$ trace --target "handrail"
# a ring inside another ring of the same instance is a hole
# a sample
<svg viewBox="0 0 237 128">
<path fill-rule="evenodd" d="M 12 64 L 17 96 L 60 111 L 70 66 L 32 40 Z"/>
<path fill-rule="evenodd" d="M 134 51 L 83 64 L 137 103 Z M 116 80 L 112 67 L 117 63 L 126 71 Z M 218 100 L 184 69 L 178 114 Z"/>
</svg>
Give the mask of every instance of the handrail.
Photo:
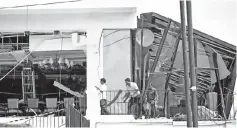
<svg viewBox="0 0 237 128">
<path fill-rule="evenodd" d="M 21 95 L 23 94 L 16 93 L 4 92 L 0 92 L 0 94 L 4 94 L 15 95 Z"/>
<path fill-rule="evenodd" d="M 40 94 L 36 94 L 36 95 L 41 96 L 50 95 L 55 94 L 59 94 L 57 93 L 44 93 Z M 59 93 L 64 94 L 65 93 L 66 94 L 68 92 L 61 92 Z"/>
</svg>

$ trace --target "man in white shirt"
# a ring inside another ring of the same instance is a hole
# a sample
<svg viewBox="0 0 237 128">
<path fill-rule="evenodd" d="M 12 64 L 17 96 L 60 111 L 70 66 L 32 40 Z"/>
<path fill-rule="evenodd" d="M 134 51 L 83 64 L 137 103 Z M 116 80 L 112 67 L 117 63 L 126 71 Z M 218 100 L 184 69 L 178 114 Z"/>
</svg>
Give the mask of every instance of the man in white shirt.
<svg viewBox="0 0 237 128">
<path fill-rule="evenodd" d="M 140 105 L 139 106 L 140 98 L 140 92 L 138 87 L 136 83 L 134 82 L 130 82 L 132 81 L 128 78 L 126 78 L 125 81 L 127 89 L 127 91 L 124 97 L 123 98 L 125 103 L 129 97 L 130 98 L 128 104 L 128 114 L 131 114 L 131 110 L 132 106 L 136 109 L 133 112 L 133 113 L 137 118 L 140 112 L 140 107 L 139 109 Z"/>
<path fill-rule="evenodd" d="M 101 111 L 101 115 L 108 115 L 109 113 L 107 109 L 107 97 L 106 99 L 107 93 L 106 94 L 107 90 L 106 79 L 104 78 L 103 77 L 100 81 L 101 84 L 98 88 L 96 85 L 97 90 L 99 91 L 100 103 Z"/>
</svg>

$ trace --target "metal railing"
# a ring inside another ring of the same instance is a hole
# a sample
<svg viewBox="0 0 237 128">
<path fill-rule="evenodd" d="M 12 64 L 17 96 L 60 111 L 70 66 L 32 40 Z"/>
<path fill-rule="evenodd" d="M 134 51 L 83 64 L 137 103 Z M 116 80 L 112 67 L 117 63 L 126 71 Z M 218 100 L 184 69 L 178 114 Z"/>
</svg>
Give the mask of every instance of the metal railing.
<svg viewBox="0 0 237 128">
<path fill-rule="evenodd" d="M 81 112 L 77 109 L 75 109 L 71 104 L 66 110 L 66 127 L 81 127 L 85 128 L 86 127 L 90 127 L 90 121 L 85 118 Z"/>
<path fill-rule="evenodd" d="M 8 122 L 3 125 L 8 126 L 15 126 L 15 124 L 19 124 L 16 126 L 21 126 L 40 127 L 50 127 L 54 128 L 65 127 L 66 123 L 67 114 L 66 114 L 69 107 L 67 106 L 73 106 L 73 108 L 76 112 L 80 113 L 81 118 L 86 115 L 86 107 L 87 109 L 86 101 L 86 97 L 79 97 L 81 98 L 76 97 L 72 97 L 73 100 L 74 98 L 74 102 L 73 103 L 68 101 L 58 101 L 58 104 L 56 108 L 47 108 L 45 106 L 45 109 L 43 113 L 36 112 L 36 110 L 34 109 L 30 109 L 30 112 L 36 114 L 32 116 L 15 116 Z M 75 115 L 69 114 L 72 116 L 71 119 L 76 119 Z"/>
<path fill-rule="evenodd" d="M 106 91 L 102 98 L 102 99 L 106 99 L 106 104 L 100 109 L 105 109 L 108 111 L 107 115 L 135 115 L 135 117 L 139 117 L 144 116 L 147 118 L 154 118 L 163 117 L 165 116 L 164 111 L 164 90 L 149 90 L 147 91 L 145 100 L 142 104 L 140 101 L 140 95 L 136 98 L 131 98 L 124 102 L 123 98 L 127 92 L 123 90 L 118 91 L 112 90 L 114 91 Z M 225 121 L 224 117 L 224 113 L 226 114 L 227 109 L 226 111 L 222 109 L 223 104 L 222 106 L 221 98 L 217 98 L 221 95 L 216 93 L 214 96 L 210 96 L 210 94 L 206 94 L 202 97 L 198 98 L 198 115 L 199 121 Z M 177 121 L 186 120 L 185 97 L 184 93 L 180 93 L 170 92 L 168 96 L 168 116 L 173 119 Z M 233 116 L 231 112 L 230 114 L 226 120 L 233 120 Z M 226 106 L 227 102 L 227 95 L 224 95 L 224 101 L 225 105 L 223 106 Z M 236 94 L 228 94 L 233 96 L 233 100 Z M 234 100 L 231 101 L 231 103 L 234 104 Z M 129 91 L 132 93 L 135 91 Z M 105 115 L 107 114 L 103 114 L 101 115 Z"/>
<path fill-rule="evenodd" d="M 155 91 L 154 97 L 151 96 L 147 97 L 143 104 L 140 103 L 140 96 L 135 97 L 131 97 L 124 101 L 123 97 L 125 96 L 127 91 L 123 90 L 117 91 L 115 90 L 111 91 L 102 92 L 107 94 L 103 95 L 102 99 L 106 99 L 107 103 L 106 108 L 110 115 L 133 115 L 135 112 L 135 115 L 140 115 L 142 112 L 143 116 L 146 112 L 144 109 L 151 107 L 152 109 L 156 109 L 157 113 L 156 115 L 152 115 L 157 117 L 157 116 L 162 114 L 158 114 L 158 111 L 162 111 L 163 107 L 162 97 L 164 97 L 164 92 L 163 90 L 159 90 Z M 135 91 L 130 91 L 132 95 Z M 148 91 L 147 93 L 151 92 L 154 93 L 154 91 Z M 118 92 L 122 91 L 121 92 L 121 93 Z M 152 110 L 151 113 L 153 113 Z M 151 104 L 153 105 L 150 105 Z"/>
</svg>

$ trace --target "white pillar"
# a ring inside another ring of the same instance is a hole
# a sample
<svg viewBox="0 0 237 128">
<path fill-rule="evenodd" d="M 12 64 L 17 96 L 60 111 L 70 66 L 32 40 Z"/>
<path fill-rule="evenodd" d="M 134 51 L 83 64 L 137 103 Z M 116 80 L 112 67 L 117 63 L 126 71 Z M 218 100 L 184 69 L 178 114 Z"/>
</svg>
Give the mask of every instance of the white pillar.
<svg viewBox="0 0 237 128">
<path fill-rule="evenodd" d="M 99 45 L 100 37 L 102 30 L 103 29 L 96 28 L 92 28 L 88 30 L 87 31 L 88 44 L 87 47 L 87 92 L 87 109 L 86 116 L 90 121 L 90 126 L 91 128 L 95 127 L 96 120 L 99 118 L 100 114 L 100 106 L 98 92 L 94 86 L 98 86 L 100 83 L 100 77 L 102 78 L 103 73 L 100 71 L 103 71 L 103 58 L 101 57 L 103 54 L 101 50 L 100 53 L 100 57 L 99 56 Z M 99 64 L 99 60 L 101 63 L 102 64 Z M 101 59 L 100 61 L 99 58 Z"/>
</svg>

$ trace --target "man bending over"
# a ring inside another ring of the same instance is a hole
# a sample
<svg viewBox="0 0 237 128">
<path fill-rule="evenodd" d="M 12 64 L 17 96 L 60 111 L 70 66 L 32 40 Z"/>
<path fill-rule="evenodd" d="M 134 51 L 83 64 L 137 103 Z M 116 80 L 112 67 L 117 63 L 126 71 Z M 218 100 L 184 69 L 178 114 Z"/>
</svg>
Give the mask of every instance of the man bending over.
<svg viewBox="0 0 237 128">
<path fill-rule="evenodd" d="M 126 78 L 125 81 L 127 89 L 127 91 L 124 97 L 123 98 L 125 103 L 129 97 L 130 98 L 128 104 L 128 114 L 134 114 L 136 119 L 137 118 L 138 118 L 140 111 L 139 107 L 140 105 L 139 106 L 140 96 L 140 92 L 138 87 L 136 83 L 134 82 L 130 82 L 132 81 L 128 78 Z M 131 109 L 133 108 L 134 108 L 132 112 Z"/>
</svg>

